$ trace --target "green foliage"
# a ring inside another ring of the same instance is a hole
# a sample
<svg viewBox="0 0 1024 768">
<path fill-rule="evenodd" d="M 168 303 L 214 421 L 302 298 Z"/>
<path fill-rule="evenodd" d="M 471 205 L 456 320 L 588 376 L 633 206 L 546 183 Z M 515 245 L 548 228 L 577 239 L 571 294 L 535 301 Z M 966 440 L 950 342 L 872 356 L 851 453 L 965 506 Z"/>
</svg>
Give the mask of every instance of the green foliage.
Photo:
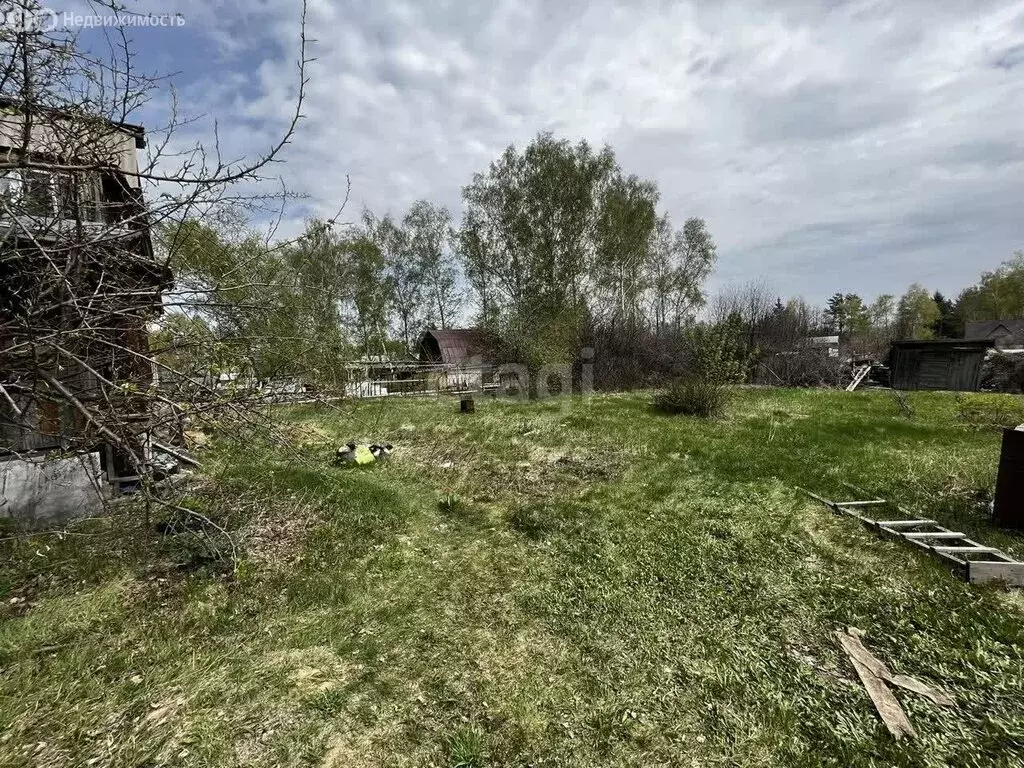
<svg viewBox="0 0 1024 768">
<path fill-rule="evenodd" d="M 742 321 L 734 316 L 719 324 L 698 326 L 690 330 L 689 337 L 692 355 L 691 367 L 687 375 L 675 381 L 655 396 L 654 404 L 657 409 L 667 413 L 698 416 L 708 418 L 722 415 L 731 396 L 732 386 L 745 380 L 753 356 L 744 343 L 742 336 Z"/>
<path fill-rule="evenodd" d="M 934 299 L 920 284 L 914 283 L 900 299 L 897 310 L 897 333 L 901 338 L 910 339 L 929 339 L 934 337 L 936 323 L 941 319 L 941 311 Z"/>
<path fill-rule="evenodd" d="M 161 322 L 162 328 L 154 338 L 164 353 L 159 362 L 183 373 L 235 371 L 264 379 L 283 376 L 298 377 L 333 386 L 345 376 L 340 366 L 347 345 L 342 332 L 338 301 L 348 292 L 348 260 L 341 238 L 325 222 L 311 221 L 302 237 L 284 247 L 272 247 L 246 230 L 239 214 L 228 211 L 201 222 L 194 220 L 164 224 L 156 229 L 157 242 L 175 276 L 177 296 Z"/>
<path fill-rule="evenodd" d="M 478 173 L 464 190 L 465 216 L 456 241 L 468 279 L 479 300 L 483 324 L 510 338 L 513 346 L 525 350 L 523 361 L 529 364 L 567 362 L 566 341 L 578 337 L 585 318 L 596 317 L 627 327 L 645 326 L 660 330 L 674 323 L 678 328 L 704 300 L 701 286 L 715 260 L 715 247 L 703 221 L 690 218 L 681 233 L 673 231 L 668 215 L 657 217 L 658 190 L 654 183 L 623 173 L 610 147 L 596 152 L 585 141 L 574 144 L 542 133 L 521 152 L 511 145 L 486 173 Z M 538 341 L 541 335 L 555 338 L 551 345 Z M 553 325 L 558 326 L 552 335 L 543 332 Z"/>
<path fill-rule="evenodd" d="M 870 326 L 870 317 L 868 309 L 858 295 L 837 293 L 829 299 L 826 315 L 833 331 L 842 337 L 858 336 L 866 332 Z"/>
<path fill-rule="evenodd" d="M 940 292 L 936 291 L 932 298 L 939 312 L 939 316 L 932 325 L 932 332 L 936 338 L 962 338 L 963 328 L 955 304 Z"/>
<path fill-rule="evenodd" d="M 957 420 L 978 428 L 1012 428 L 1024 423 L 1024 399 L 1003 394 L 973 393 L 957 394 Z"/>
<path fill-rule="evenodd" d="M 731 394 L 730 389 L 720 382 L 694 375 L 690 375 L 671 382 L 666 388 L 655 395 L 654 405 L 657 410 L 672 415 L 685 415 L 706 418 L 716 417 L 723 414 Z"/>
<path fill-rule="evenodd" d="M 380 246 L 367 236 L 358 234 L 343 245 L 350 263 L 349 276 L 351 281 L 350 310 L 349 319 L 356 331 L 359 350 L 365 355 L 379 355 L 384 353 L 387 340 L 387 315 L 393 289 L 393 284 L 386 271 L 386 262 Z"/>
<path fill-rule="evenodd" d="M 717 256 L 716 246 L 704 220 L 697 218 L 687 218 L 681 233 L 674 231 L 667 213 L 659 219 L 652 240 L 645 284 L 650 321 L 656 333 L 669 329 L 678 330 L 693 317 L 694 312 L 707 302 L 702 285 L 713 269 Z"/>
<path fill-rule="evenodd" d="M 423 199 L 413 204 L 402 223 L 409 239 L 409 261 L 414 264 L 421 281 L 421 289 L 424 300 L 424 321 L 427 326 L 449 328 L 457 315 L 462 297 L 458 284 L 458 266 L 451 250 L 447 247 L 452 235 L 450 213 L 446 207 L 435 205 Z"/>
<path fill-rule="evenodd" d="M 1024 251 L 1015 251 L 1011 258 L 994 271 L 983 273 L 978 284 L 967 289 L 962 292 L 957 303 L 961 320 L 965 322 L 975 321 L 1024 318 Z"/>
<path fill-rule="evenodd" d="M 447 492 L 441 499 L 438 505 L 440 510 L 445 514 L 454 515 L 459 513 L 463 510 L 464 504 L 456 492 Z"/>
<path fill-rule="evenodd" d="M 698 377 L 725 385 L 738 384 L 745 381 L 750 364 L 756 352 L 748 348 L 743 338 L 743 321 L 733 314 L 723 322 L 712 325 L 698 325 L 688 333 L 693 357 L 691 368 L 692 373 Z"/>
<path fill-rule="evenodd" d="M 485 735 L 476 725 L 466 725 L 456 729 L 448 739 L 448 747 L 451 765 L 455 768 L 485 768 L 487 756 Z"/>
</svg>

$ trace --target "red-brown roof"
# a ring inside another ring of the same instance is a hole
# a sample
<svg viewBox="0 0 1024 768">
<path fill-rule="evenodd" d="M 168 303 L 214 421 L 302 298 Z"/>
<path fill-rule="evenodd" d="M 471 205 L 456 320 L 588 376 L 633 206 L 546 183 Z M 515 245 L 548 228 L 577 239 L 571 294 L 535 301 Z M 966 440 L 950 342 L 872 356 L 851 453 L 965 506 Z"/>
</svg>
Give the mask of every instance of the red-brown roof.
<svg viewBox="0 0 1024 768">
<path fill-rule="evenodd" d="M 472 358 L 483 354 L 485 349 L 485 341 L 483 332 L 478 329 L 427 330 L 419 342 L 419 356 L 421 360 L 438 360 L 446 364 L 457 365 L 467 362 Z"/>
</svg>

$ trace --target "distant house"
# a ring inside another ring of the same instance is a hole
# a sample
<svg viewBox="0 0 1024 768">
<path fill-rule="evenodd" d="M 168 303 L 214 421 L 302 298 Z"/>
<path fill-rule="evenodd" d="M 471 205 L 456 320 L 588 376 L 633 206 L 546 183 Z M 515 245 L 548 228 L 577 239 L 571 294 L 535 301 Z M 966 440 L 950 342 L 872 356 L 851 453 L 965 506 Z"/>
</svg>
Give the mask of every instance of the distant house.
<svg viewBox="0 0 1024 768">
<path fill-rule="evenodd" d="M 1008 349 L 1024 349 L 1024 320 L 995 320 L 993 321 L 967 322 L 965 329 L 965 340 L 990 340 L 994 342 L 996 348 L 1001 350 Z"/>
<path fill-rule="evenodd" d="M 916 340 L 896 341 L 892 343 L 889 360 L 892 388 L 900 390 L 931 390 L 976 391 L 980 388 L 982 367 L 986 354 L 995 344 L 991 339 L 974 340 Z"/>
<path fill-rule="evenodd" d="M 420 363 L 437 366 L 430 374 L 432 388 L 445 389 L 476 389 L 483 386 L 485 369 L 489 369 L 484 359 L 488 351 L 488 346 L 485 334 L 480 329 L 433 329 L 425 332 L 417 345 L 417 356 Z"/>
<path fill-rule="evenodd" d="M 836 335 L 822 336 L 808 337 L 808 341 L 811 347 L 823 350 L 827 353 L 828 357 L 838 358 L 840 351 L 840 338 L 837 334 Z"/>
</svg>

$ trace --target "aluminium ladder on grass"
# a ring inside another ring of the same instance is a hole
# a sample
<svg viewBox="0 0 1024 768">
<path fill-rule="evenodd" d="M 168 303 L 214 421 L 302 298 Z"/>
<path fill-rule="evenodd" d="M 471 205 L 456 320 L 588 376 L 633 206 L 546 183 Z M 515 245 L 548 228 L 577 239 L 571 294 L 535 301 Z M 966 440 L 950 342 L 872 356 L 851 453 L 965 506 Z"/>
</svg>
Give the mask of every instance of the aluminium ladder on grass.
<svg viewBox="0 0 1024 768">
<path fill-rule="evenodd" d="M 901 539 L 954 565 L 965 580 L 976 584 L 1003 582 L 1009 586 L 1024 587 L 1024 563 L 997 549 L 985 546 L 968 538 L 963 532 L 949 530 L 932 519 L 871 519 L 857 510 L 867 507 L 887 505 L 904 515 L 912 515 L 901 507 L 880 498 L 839 502 L 826 499 L 805 489 L 800 489 L 806 494 L 838 513 L 858 519 L 867 526 L 884 535 Z"/>
<path fill-rule="evenodd" d="M 862 366 L 855 371 L 853 380 L 846 389 L 847 392 L 854 392 L 868 375 L 870 373 L 872 366 L 867 364 Z"/>
</svg>

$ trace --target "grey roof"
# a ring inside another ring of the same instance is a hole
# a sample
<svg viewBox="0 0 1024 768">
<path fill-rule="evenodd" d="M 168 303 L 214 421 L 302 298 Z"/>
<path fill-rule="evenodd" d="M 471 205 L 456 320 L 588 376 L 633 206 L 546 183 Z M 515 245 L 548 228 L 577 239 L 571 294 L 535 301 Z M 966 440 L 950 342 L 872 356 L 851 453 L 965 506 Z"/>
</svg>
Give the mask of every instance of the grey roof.
<svg viewBox="0 0 1024 768">
<path fill-rule="evenodd" d="M 965 339 L 995 339 L 1010 336 L 1017 340 L 1024 342 L 1024 320 L 994 320 L 991 321 L 968 322 L 965 327 Z"/>
</svg>

